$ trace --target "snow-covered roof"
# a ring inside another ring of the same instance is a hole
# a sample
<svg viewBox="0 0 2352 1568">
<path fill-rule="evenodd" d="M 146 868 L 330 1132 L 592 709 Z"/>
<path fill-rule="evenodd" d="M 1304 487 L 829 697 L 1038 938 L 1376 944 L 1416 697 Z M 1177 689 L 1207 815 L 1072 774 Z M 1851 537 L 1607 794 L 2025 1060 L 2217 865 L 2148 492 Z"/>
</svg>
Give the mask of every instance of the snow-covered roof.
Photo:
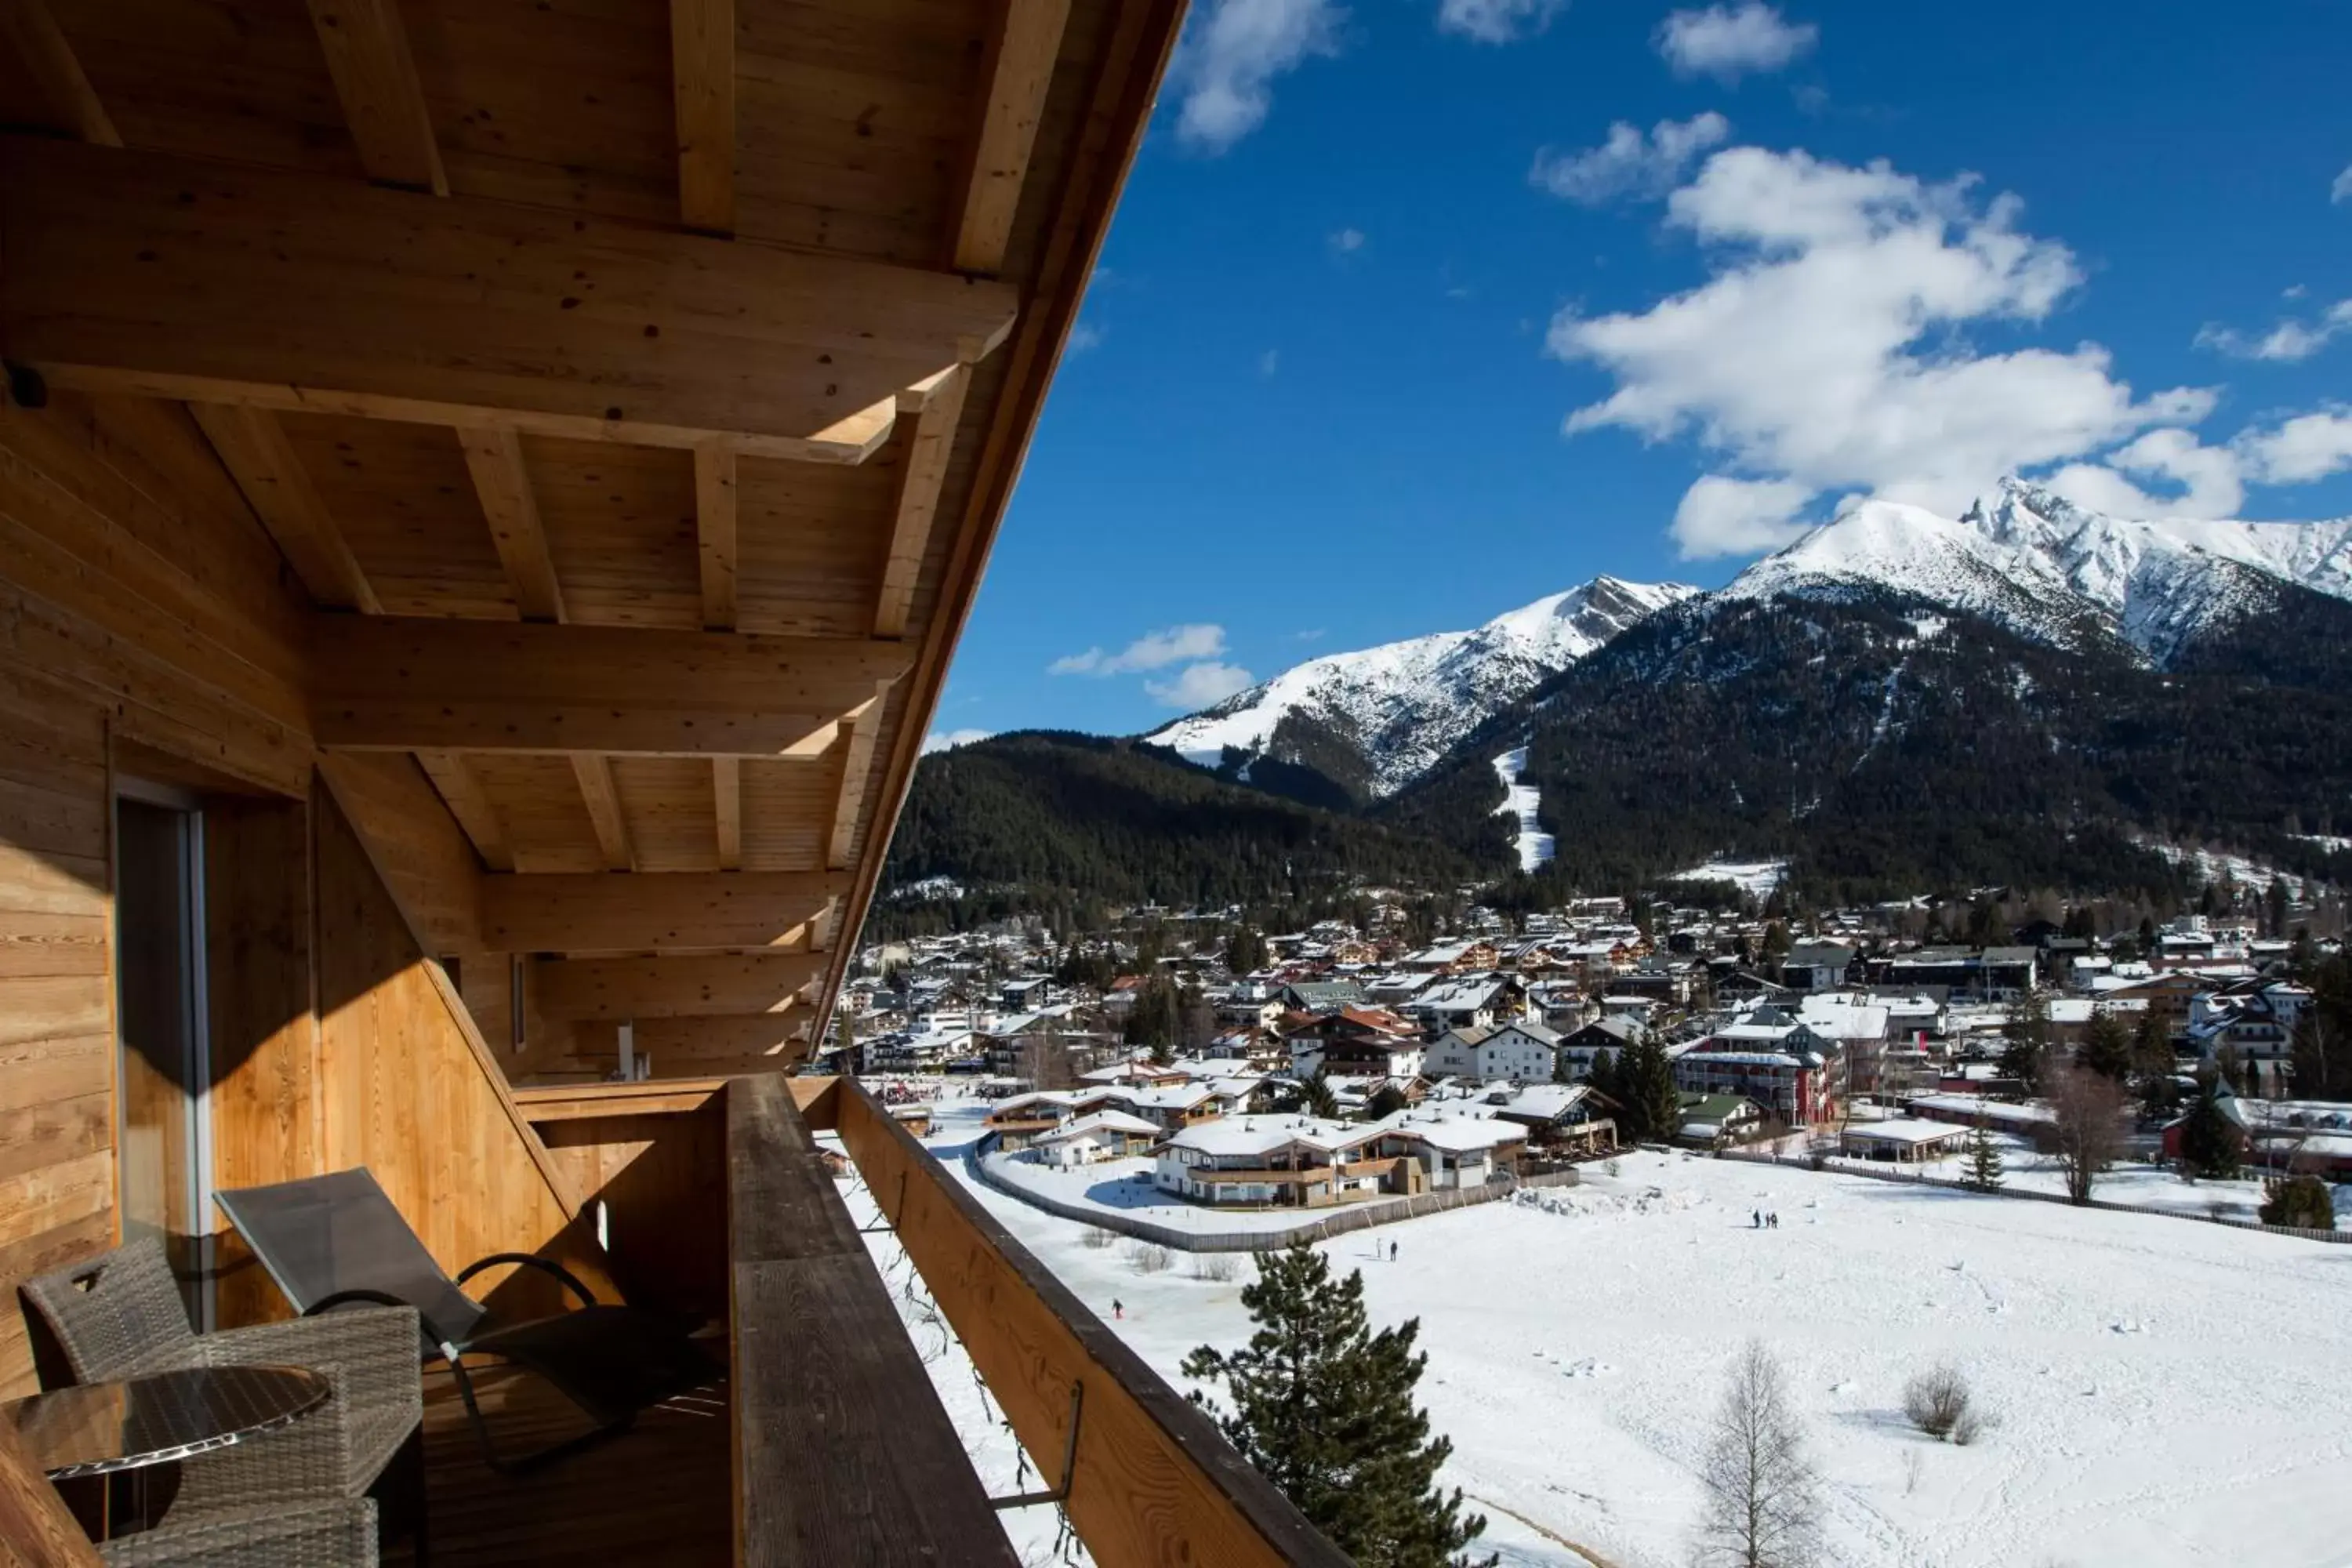
<svg viewBox="0 0 2352 1568">
<path fill-rule="evenodd" d="M 1190 1126 L 1172 1135 L 1162 1147 L 1189 1150 L 1213 1158 L 1265 1154 L 1297 1142 L 1328 1153 L 1357 1147 L 1379 1134 L 1380 1128 L 1300 1116 L 1262 1115 L 1222 1118 Z"/>
<path fill-rule="evenodd" d="M 1848 1124 L 1844 1136 L 1850 1141 L 1917 1146 L 1927 1145 L 1968 1135 L 1967 1129 L 1949 1123 L 1912 1118 L 1891 1118 L 1874 1122 Z"/>
<path fill-rule="evenodd" d="M 1072 1142 L 1098 1132 L 1121 1133 L 1135 1136 L 1156 1136 L 1160 1131 L 1157 1125 L 1141 1118 L 1116 1110 L 1102 1110 L 1083 1117 L 1056 1131 L 1037 1139 L 1038 1144 L 1052 1145 Z"/>
<path fill-rule="evenodd" d="M 1500 1100 L 1490 1100 L 1496 1115 L 1524 1118 L 1533 1121 L 1550 1121 L 1591 1098 L 1591 1087 L 1584 1084 L 1535 1084 Z"/>
</svg>

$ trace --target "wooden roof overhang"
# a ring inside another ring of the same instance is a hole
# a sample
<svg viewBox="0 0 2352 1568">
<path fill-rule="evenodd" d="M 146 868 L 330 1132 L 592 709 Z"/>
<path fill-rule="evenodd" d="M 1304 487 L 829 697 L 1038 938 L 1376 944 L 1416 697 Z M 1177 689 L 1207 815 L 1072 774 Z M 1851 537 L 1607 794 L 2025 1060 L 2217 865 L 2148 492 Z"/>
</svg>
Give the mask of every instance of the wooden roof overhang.
<svg viewBox="0 0 2352 1568">
<path fill-rule="evenodd" d="M 1181 0 L 0 0 L 0 348 L 17 402 L 55 393 L 184 405 L 306 603 L 288 617 L 299 668 L 255 671 L 220 723 L 266 737 L 292 784 L 318 763 L 429 952 L 532 954 L 539 1009 L 552 1020 L 677 1019 L 671 1036 L 786 1060 L 824 1027 L 981 573 L 1178 28 Z"/>
</svg>

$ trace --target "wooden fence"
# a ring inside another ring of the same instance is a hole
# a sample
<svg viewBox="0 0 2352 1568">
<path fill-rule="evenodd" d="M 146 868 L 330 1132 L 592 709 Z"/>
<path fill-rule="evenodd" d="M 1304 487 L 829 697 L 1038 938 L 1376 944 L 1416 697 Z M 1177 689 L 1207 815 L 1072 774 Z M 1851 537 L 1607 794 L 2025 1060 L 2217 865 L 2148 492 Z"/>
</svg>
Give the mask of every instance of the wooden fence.
<svg viewBox="0 0 2352 1568">
<path fill-rule="evenodd" d="M 2218 1215 L 2201 1215 L 2096 1199 L 2076 1205 L 2067 1195 L 2006 1186 L 1986 1190 L 1957 1179 L 1868 1168 L 1858 1163 L 1805 1155 L 1779 1154 L 1739 1150 L 1718 1151 L 1714 1157 L 1759 1163 L 1776 1164 L 1858 1176 L 1902 1184 L 1931 1186 L 1978 1196 L 2019 1199 L 2192 1221 L 2333 1244 L 2352 1243 L 2352 1231 L 2284 1226 Z"/>
<path fill-rule="evenodd" d="M 1115 1211 L 1064 1201 L 1034 1191 L 1002 1175 L 988 1164 L 986 1155 L 993 1151 L 997 1135 L 989 1132 L 965 1149 L 966 1167 L 981 1181 L 993 1189 L 1057 1216 L 1181 1251 L 1199 1253 L 1253 1252 L 1328 1240 L 1344 1234 L 1503 1199 L 1520 1190 L 1577 1185 L 1581 1178 L 1575 1169 L 1490 1182 L 1470 1188 L 1434 1192 L 1335 1209 L 1316 1219 L 1286 1228 L 1221 1232 L 1205 1232 L 1139 1219 Z"/>
</svg>

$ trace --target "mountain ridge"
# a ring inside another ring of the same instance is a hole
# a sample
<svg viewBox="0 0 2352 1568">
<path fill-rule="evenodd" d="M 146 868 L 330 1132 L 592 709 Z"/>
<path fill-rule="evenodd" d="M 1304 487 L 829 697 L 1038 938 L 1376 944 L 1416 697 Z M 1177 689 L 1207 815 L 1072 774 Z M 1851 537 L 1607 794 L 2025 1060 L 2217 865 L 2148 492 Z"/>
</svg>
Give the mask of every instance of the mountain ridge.
<svg viewBox="0 0 2352 1568">
<path fill-rule="evenodd" d="M 1436 763 L 1450 747 L 1503 705 L 1591 653 L 1653 613 L 1697 595 L 1701 590 L 1681 584 L 1642 584 L 1605 575 L 1503 614 L 1468 630 L 1440 632 L 1309 659 L 1260 685 L 1140 737 L 1204 767 L 1237 771 L 1259 756 L 1319 768 L 1360 800 L 1391 795 Z"/>
</svg>

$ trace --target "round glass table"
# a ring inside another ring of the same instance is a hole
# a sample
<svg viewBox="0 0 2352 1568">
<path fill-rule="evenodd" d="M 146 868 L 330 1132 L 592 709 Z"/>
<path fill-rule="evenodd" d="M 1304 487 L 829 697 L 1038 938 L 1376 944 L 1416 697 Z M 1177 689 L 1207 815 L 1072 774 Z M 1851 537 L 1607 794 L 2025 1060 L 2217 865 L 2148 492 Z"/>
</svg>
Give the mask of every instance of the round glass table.
<svg viewBox="0 0 2352 1568">
<path fill-rule="evenodd" d="M 173 1370 L 110 1383 L 66 1387 L 0 1405 L 0 1416 L 11 1420 L 29 1458 L 53 1480 L 110 1474 L 185 1459 L 296 1422 L 327 1402 L 333 1389 L 328 1377 L 313 1370 L 283 1365 L 236 1365 Z"/>
</svg>

